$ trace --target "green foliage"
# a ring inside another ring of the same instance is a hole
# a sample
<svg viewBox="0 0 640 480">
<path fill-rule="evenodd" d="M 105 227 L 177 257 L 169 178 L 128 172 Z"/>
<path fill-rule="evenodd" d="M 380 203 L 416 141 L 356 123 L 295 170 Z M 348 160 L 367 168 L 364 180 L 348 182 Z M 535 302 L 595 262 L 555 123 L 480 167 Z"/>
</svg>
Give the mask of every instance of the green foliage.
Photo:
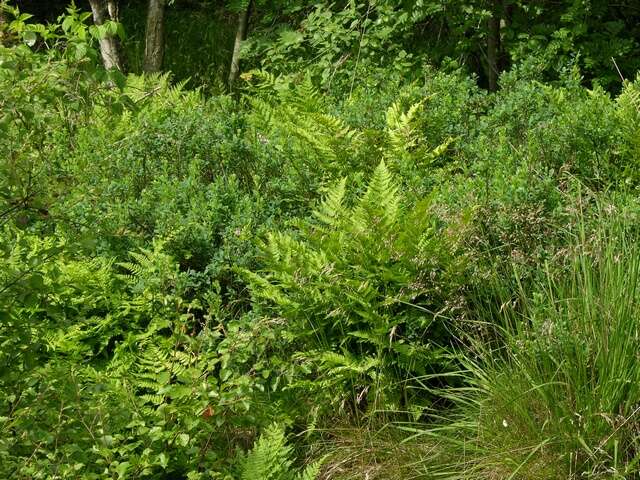
<svg viewBox="0 0 640 480">
<path fill-rule="evenodd" d="M 297 474 L 292 471 L 292 463 L 290 459 L 292 448 L 287 444 L 284 429 L 276 423 L 266 429 L 256 442 L 252 449 L 240 463 L 241 474 L 239 479 L 244 480 L 262 479 L 267 480 L 315 480 L 319 473 L 320 463 L 311 464 Z"/>
<path fill-rule="evenodd" d="M 261 303 L 263 312 L 284 319 L 286 328 L 282 335 L 290 342 L 302 372 L 313 372 L 320 378 L 302 384 L 303 388 L 327 392 L 334 403 L 346 398 L 354 405 L 369 404 L 371 408 L 398 408 L 399 394 L 404 382 L 438 368 L 442 361 L 439 349 L 448 342 L 444 323 L 461 279 L 462 263 L 455 255 L 457 240 L 454 235 L 448 235 L 430 214 L 427 201 L 408 209 L 386 165 L 382 162 L 376 169 L 366 190 L 351 208 L 345 202 L 346 180 L 331 189 L 314 214 L 315 219 L 299 223 L 296 233 L 271 233 L 264 246 L 263 274 L 248 273 L 255 299 Z"/>
<path fill-rule="evenodd" d="M 0 101 L 0 130 L 3 140 L 0 144 L 1 163 L 0 208 L 3 218 L 19 216 L 19 223 L 23 228 L 49 215 L 48 209 L 65 188 L 68 165 L 64 156 L 73 140 L 77 126 L 88 121 L 93 108 L 100 109 L 105 115 L 118 114 L 126 108 L 132 107 L 130 98 L 117 87 L 124 80 L 116 73 L 108 73 L 95 68 L 95 52 L 92 48 L 93 40 L 85 24 L 86 16 L 70 6 L 68 15 L 59 18 L 59 23 L 47 26 L 25 23 L 29 16 L 15 11 L 18 18 L 10 23 L 10 30 L 24 36 L 28 32 L 37 33 L 43 42 L 51 42 L 51 48 L 42 53 L 35 53 L 26 44 L 9 48 L 0 45 L 0 87 L 6 93 Z"/>
<path fill-rule="evenodd" d="M 209 96 L 223 71 L 231 21 L 215 2 L 175 2 L 169 10 L 167 64 L 174 74 L 126 77 L 102 71 L 95 48 L 99 37 L 123 33 L 114 22 L 97 28 L 75 7 L 51 26 L 32 24 L 22 12 L 3 24 L 0 52 L 0 272 L 0 478 L 273 479 L 431 477 L 435 472 L 454 478 L 634 478 L 636 474 L 636 372 L 634 352 L 638 167 L 639 81 L 627 82 L 616 99 L 597 86 L 582 88 L 585 73 L 612 89 L 594 28 L 604 18 L 599 1 L 533 5 L 505 1 L 496 13 L 485 2 L 359 2 L 315 3 L 257 1 L 244 63 L 269 68 L 248 71 L 236 95 Z M 500 15 L 501 69 L 511 60 L 517 66 L 500 77 L 501 90 L 487 95 L 478 87 L 488 75 L 482 55 L 491 15 Z M 442 442 L 448 452 L 378 425 L 397 420 L 433 423 L 410 428 Z M 614 12 L 611 43 L 623 65 L 634 42 L 621 33 L 629 18 Z M 141 23 L 127 16 L 130 51 L 141 47 Z M 516 36 L 525 11 L 536 12 L 525 36 Z M 207 41 L 222 47 L 202 65 Z M 186 78 L 198 67 L 192 81 L 209 87 L 190 91 Z M 623 218 L 623 227 L 608 227 L 604 216 Z M 588 7 L 597 20 L 582 18 L 580 6 Z M 446 65 L 441 71 L 427 65 L 427 57 Z M 175 45 L 177 30 L 192 32 Z M 480 73 L 480 79 L 466 75 L 462 66 Z M 330 465 L 312 461 L 329 453 Z M 233 2 L 230 13 L 248 5 Z M 565 30 L 548 33 L 559 21 Z"/>
<path fill-rule="evenodd" d="M 637 218 L 633 211 L 622 212 L 624 220 L 603 220 L 593 235 L 586 232 L 584 222 L 577 231 L 569 271 L 558 274 L 547 265 L 545 279 L 532 291 L 518 291 L 513 298 L 506 298 L 491 341 L 487 338 L 477 338 L 469 352 L 464 354 L 466 371 L 459 373 L 467 378 L 470 388 L 450 393 L 459 408 L 452 416 L 453 422 L 430 432 L 457 448 L 464 448 L 456 442 L 464 440 L 465 461 L 457 461 L 453 452 L 445 454 L 455 463 L 448 470 L 459 472 L 453 478 L 494 478 L 496 474 L 506 478 L 567 478 L 573 476 L 589 478 L 633 478 L 637 473 L 637 408 L 635 387 L 639 373 L 635 357 L 636 289 L 638 265 L 635 226 Z M 600 211 L 602 216 L 615 207 L 611 204 Z"/>
<path fill-rule="evenodd" d="M 247 48 L 251 53 L 249 61 L 259 62 L 260 66 L 279 73 L 296 75 L 302 72 L 311 71 L 325 88 L 349 89 L 356 80 L 358 73 L 369 68 L 382 65 L 391 66 L 404 73 L 415 60 L 395 40 L 407 25 L 411 12 L 397 15 L 392 2 L 344 2 L 340 5 L 321 2 L 303 10 L 299 29 L 284 25 L 279 29 L 268 31 L 268 37 L 251 39 Z M 296 6 L 292 10 L 299 11 L 300 7 Z"/>
<path fill-rule="evenodd" d="M 529 5 L 523 1 L 512 15 L 512 30 L 505 35 L 511 58 L 514 63 L 527 63 L 533 56 L 549 75 L 562 75 L 562 71 L 571 65 L 578 66 L 587 78 L 611 90 L 619 90 L 620 80 L 619 67 L 627 76 L 638 69 L 637 61 L 630 53 L 637 49 L 638 38 L 624 32 L 635 28 L 626 22 L 632 19 L 628 16 L 630 4 L 623 3 L 613 10 L 608 2 L 581 1 L 561 2 L 555 5 Z M 521 32 L 521 26 L 534 24 L 534 28 Z"/>
<path fill-rule="evenodd" d="M 622 142 L 616 126 L 619 122 L 616 112 L 616 105 L 602 89 L 586 90 L 580 88 L 575 78 L 570 78 L 564 87 L 551 88 L 535 81 L 509 81 L 488 119 L 488 129 L 493 137 L 503 132 L 512 144 L 511 149 L 517 152 L 507 154 L 531 161 L 545 169 L 570 172 L 589 185 L 600 187 L 620 179 L 629 159 L 619 147 Z"/>
<path fill-rule="evenodd" d="M 638 134 L 638 122 L 640 115 L 640 78 L 636 78 L 634 82 L 627 82 L 621 94 L 617 99 L 617 108 L 618 124 L 622 131 L 624 155 L 631 160 L 621 165 L 621 177 L 626 183 L 637 184 L 638 180 L 636 171 L 638 155 L 640 151 L 640 137 Z"/>
<path fill-rule="evenodd" d="M 422 64 L 429 62 L 448 68 L 462 66 L 478 75 L 485 86 L 489 75 L 488 46 L 492 33 L 489 27 L 492 16 L 498 21 L 496 62 L 499 72 L 511 66 L 524 67 L 537 66 L 539 76 L 556 80 L 562 77 L 567 68 L 578 67 L 587 78 L 613 91 L 619 90 L 620 78 L 619 68 L 626 76 L 638 69 L 638 63 L 633 54 L 638 45 L 637 12 L 630 1 L 615 6 L 603 1 L 526 2 L 517 0 L 501 2 L 431 0 L 433 1 L 318 2 L 308 6 L 294 1 L 285 7 L 268 9 L 264 14 L 263 25 L 249 40 L 246 46 L 246 57 L 251 63 L 285 75 L 298 76 L 303 72 L 311 73 L 320 85 L 332 91 L 351 92 L 355 86 L 382 69 L 387 76 L 391 71 L 410 78 Z"/>
<path fill-rule="evenodd" d="M 111 262 L 65 260 L 60 257 L 39 273 L 38 294 L 29 304 L 17 297 L 9 318 L 2 321 L 3 360 L 11 369 L 3 368 L 1 408 L 8 413 L 3 419 L 0 453 L 3 459 L 1 472 L 7 476 L 16 472 L 23 478 L 53 471 L 61 471 L 66 479 L 80 474 L 86 478 L 97 478 L 105 471 L 129 478 L 145 478 L 151 475 L 185 475 L 189 472 L 214 474 L 225 469 L 229 459 L 210 449 L 211 442 L 219 442 L 237 427 L 234 415 L 248 410 L 248 399 L 254 386 L 250 376 L 218 376 L 215 372 L 225 356 L 224 348 L 216 349 L 221 331 L 212 316 L 220 299 L 213 294 L 185 301 L 188 278 L 179 272 L 176 263 L 162 251 L 163 243 L 156 243 L 153 249 L 132 253 L 132 260 L 115 265 Z M 14 435 L 15 430 L 26 432 L 22 437 Z"/>
<path fill-rule="evenodd" d="M 338 178 L 345 172 L 363 165 L 357 163 L 369 160 L 360 157 L 358 152 L 361 141 L 359 133 L 348 126 L 345 122 L 330 111 L 330 106 L 308 78 L 296 85 L 266 72 L 254 71 L 247 74 L 245 78 L 257 81 L 253 89 L 257 94 L 249 100 L 252 108 L 249 120 L 254 134 L 265 147 L 266 153 L 278 156 L 289 169 L 285 178 L 286 183 L 280 187 L 289 190 L 280 192 L 282 196 L 303 195 L 303 198 L 291 198 L 299 203 L 307 204 L 321 187 L 326 186 L 328 181 Z"/>
<path fill-rule="evenodd" d="M 233 46 L 235 19 L 221 7 L 220 2 L 187 2 L 179 1 L 170 4 L 166 10 L 164 27 L 166 34 L 166 39 L 163 70 L 171 73 L 173 78 L 179 82 L 186 82 L 192 88 L 198 87 L 209 93 L 224 93 Z M 128 69 L 131 73 L 141 74 L 145 47 L 146 4 L 142 2 L 124 2 L 121 6 L 120 17 L 127 34 L 123 43 Z"/>
</svg>

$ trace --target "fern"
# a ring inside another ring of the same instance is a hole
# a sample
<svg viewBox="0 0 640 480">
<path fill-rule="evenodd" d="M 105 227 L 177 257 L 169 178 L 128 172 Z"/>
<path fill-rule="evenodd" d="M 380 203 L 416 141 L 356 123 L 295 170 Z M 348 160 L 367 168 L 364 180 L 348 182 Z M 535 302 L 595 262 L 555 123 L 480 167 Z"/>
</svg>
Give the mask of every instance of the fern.
<svg viewBox="0 0 640 480">
<path fill-rule="evenodd" d="M 270 480 L 284 480 L 290 477 L 291 462 L 289 458 L 291 453 L 291 447 L 287 445 L 283 428 L 277 424 L 273 424 L 260 436 L 253 448 L 248 454 L 242 465 L 242 469 L 241 480 L 253 480 L 257 479 Z"/>
<path fill-rule="evenodd" d="M 386 115 L 387 132 L 391 147 L 390 154 L 398 154 L 406 151 L 417 144 L 415 119 L 418 113 L 426 100 L 414 104 L 404 113 L 399 102 L 394 102 L 389 108 Z"/>
<path fill-rule="evenodd" d="M 434 147 L 427 144 L 422 137 L 421 131 L 424 127 L 420 122 L 420 114 L 425 103 L 429 99 L 428 97 L 410 106 L 406 111 L 402 109 L 400 100 L 395 102 L 387 109 L 386 120 L 386 130 L 387 142 L 383 149 L 383 157 L 394 170 L 400 173 L 403 178 L 412 179 L 423 177 L 425 173 L 418 173 L 416 169 L 431 167 L 447 150 L 453 139 L 447 139 L 441 144 Z"/>
<path fill-rule="evenodd" d="M 339 183 L 329 190 L 324 201 L 320 204 L 319 208 L 313 212 L 314 216 L 327 225 L 331 225 L 339 219 L 342 213 L 344 213 L 343 202 L 346 190 L 346 178 L 343 178 Z"/>
<path fill-rule="evenodd" d="M 241 462 L 241 469 L 240 480 L 315 480 L 319 474 L 320 462 L 312 464 L 303 470 L 297 473 L 291 468 L 293 463 L 291 459 L 292 449 L 287 443 L 284 428 L 277 424 L 272 424 L 263 433 L 256 442 L 253 448 Z"/>
<path fill-rule="evenodd" d="M 618 104 L 622 107 L 623 110 L 626 109 L 634 110 L 636 113 L 640 114 L 640 90 L 639 86 L 640 80 L 640 75 L 639 75 L 635 82 L 629 82 L 625 83 L 623 91 L 617 99 Z"/>
<path fill-rule="evenodd" d="M 394 397 L 393 390 L 438 361 L 439 351 L 430 343 L 443 337 L 437 312 L 443 309 L 457 281 L 458 258 L 448 253 L 457 243 L 439 230 L 426 201 L 407 209 L 393 174 L 382 160 L 375 170 L 364 193 L 351 205 L 346 200 L 346 180 L 331 188 L 314 213 L 315 221 L 299 222 L 299 234 L 277 232 L 269 234 L 262 250 L 266 269 L 262 274 L 246 273 L 256 302 L 276 317 L 286 319 L 287 337 L 298 351 L 293 356 L 302 373 L 291 385 L 304 391 L 333 392 L 332 402 L 350 399 L 352 404 L 376 406 L 377 401 Z M 373 394 L 373 401 L 362 402 L 363 391 Z M 420 347 L 408 350 L 405 346 L 414 344 Z M 307 380 L 309 372 L 316 372 L 312 380 Z"/>
<path fill-rule="evenodd" d="M 394 181 L 391 173 L 383 160 L 375 170 L 372 178 L 364 195 L 352 213 L 352 222 L 357 232 L 365 232 L 372 227 L 378 231 L 383 231 L 392 227 L 398 221 L 400 204 L 401 199 L 398 193 L 398 188 Z"/>
<path fill-rule="evenodd" d="M 635 81 L 626 83 L 622 92 L 617 99 L 618 106 L 617 113 L 619 120 L 619 127 L 625 140 L 625 147 L 629 149 L 629 158 L 638 158 L 640 153 L 640 74 Z M 622 174 L 628 182 L 637 182 L 640 177 L 637 172 L 636 162 L 632 162 L 630 165 L 625 165 Z"/>
<path fill-rule="evenodd" d="M 296 476 L 296 480 L 315 480 L 319 477 L 320 473 L 320 469 L 322 465 L 322 461 L 318 461 L 313 463 L 309 465 L 301 472 Z"/>
<path fill-rule="evenodd" d="M 282 84 L 276 77 L 265 72 L 252 72 L 247 78 L 257 79 L 256 90 L 257 95 L 248 99 L 252 107 L 251 123 L 256 130 L 256 138 L 263 143 L 275 143 L 277 147 L 295 154 L 291 160 L 299 160 L 295 157 L 301 152 L 305 152 L 305 158 L 299 158 L 300 163 L 292 162 L 292 167 L 297 170 L 297 175 L 308 178 L 313 172 L 310 168 L 314 169 L 321 178 L 325 173 L 344 170 L 344 163 L 352 158 L 360 145 L 360 135 L 337 116 L 327 113 L 327 107 L 321 93 L 308 78 L 295 86 Z"/>
<path fill-rule="evenodd" d="M 377 167 L 374 172 L 365 194 L 362 198 L 360 205 L 363 208 L 377 208 L 387 217 L 391 220 L 396 219 L 398 215 L 398 211 L 401 199 L 398 193 L 398 187 L 395 182 L 391 173 L 383 160 Z"/>
</svg>

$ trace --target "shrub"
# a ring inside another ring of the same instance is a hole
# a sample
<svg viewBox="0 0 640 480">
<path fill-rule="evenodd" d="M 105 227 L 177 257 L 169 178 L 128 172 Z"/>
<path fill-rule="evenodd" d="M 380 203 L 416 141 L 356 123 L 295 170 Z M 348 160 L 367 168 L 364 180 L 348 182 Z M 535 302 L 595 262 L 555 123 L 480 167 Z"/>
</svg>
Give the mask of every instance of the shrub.
<svg viewBox="0 0 640 480">
<path fill-rule="evenodd" d="M 480 158 L 484 162 L 496 162 L 512 164 L 527 164 L 541 171 L 549 170 L 557 175 L 567 172 L 579 178 L 581 182 L 597 189 L 603 189 L 618 182 L 625 167 L 633 159 L 625 154 L 616 104 L 607 93 L 597 87 L 590 91 L 580 87 L 577 79 L 569 79 L 564 86 L 553 87 L 534 81 L 516 79 L 515 74 L 505 75 L 504 89 L 494 98 L 494 105 L 483 120 L 480 133 L 475 141 L 470 144 L 470 154 Z"/>
<path fill-rule="evenodd" d="M 30 298 L 0 296 L 0 309 L 9 316 L 0 318 L 0 338 L 3 342 L 0 410 L 7 413 L 0 418 L 0 475 L 18 478 L 47 478 L 55 473 L 63 478 L 98 478 L 106 472 L 118 478 L 220 476 L 229 471 L 237 449 L 249 446 L 256 428 L 279 418 L 259 396 L 265 391 L 266 375 L 254 378 L 255 364 L 245 370 L 225 368 L 232 356 L 243 357 L 243 352 L 228 348 L 239 344 L 231 326 L 228 342 L 220 342 L 225 328 L 217 319 L 221 301 L 215 290 L 195 295 L 186 293 L 190 286 L 189 274 L 180 272 L 177 263 L 163 251 L 163 242 L 155 242 L 153 248 L 132 252 L 130 261 L 116 264 L 103 258 L 92 260 L 58 255 L 24 280 Z M 50 241 L 32 245 L 30 257 L 55 244 Z M 20 259 L 22 245 L 12 257 Z M 234 358 L 235 366 L 242 362 Z"/>
</svg>

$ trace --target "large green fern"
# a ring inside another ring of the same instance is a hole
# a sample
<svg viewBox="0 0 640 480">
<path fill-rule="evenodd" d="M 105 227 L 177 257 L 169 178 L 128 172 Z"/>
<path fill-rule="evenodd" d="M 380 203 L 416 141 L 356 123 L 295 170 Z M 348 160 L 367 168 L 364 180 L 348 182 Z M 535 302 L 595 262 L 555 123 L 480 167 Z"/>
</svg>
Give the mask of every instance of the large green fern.
<svg viewBox="0 0 640 480">
<path fill-rule="evenodd" d="M 298 232 L 276 232 L 269 234 L 263 247 L 265 271 L 260 274 L 246 272 L 256 301 L 262 310 L 286 321 L 286 336 L 297 350 L 293 357 L 303 373 L 298 386 L 331 394 L 332 400 L 341 402 L 346 398 L 357 404 L 393 408 L 402 385 L 411 377 L 423 374 L 439 366 L 439 341 L 447 337 L 443 315 L 461 277 L 462 261 L 454 254 L 458 241 L 455 236 L 440 229 L 426 202 L 411 206 L 403 200 L 397 181 L 382 161 L 375 170 L 366 189 L 352 205 L 346 199 L 346 181 L 342 180 L 331 189 L 314 213 L 313 219 L 300 223 Z M 312 371 L 319 377 L 305 377 Z"/>
<path fill-rule="evenodd" d="M 357 153 L 361 140 L 359 133 L 350 127 L 339 117 L 327 111 L 328 107 L 321 93 L 308 78 L 296 85 L 281 84 L 276 77 L 265 72 L 255 71 L 249 75 L 257 80 L 254 92 L 259 94 L 250 98 L 252 109 L 250 122 L 256 131 L 256 137 L 263 143 L 272 144 L 275 149 L 287 154 L 288 159 L 297 174 L 309 181 L 313 173 L 318 179 L 344 171 L 345 167 L 352 163 Z"/>
</svg>

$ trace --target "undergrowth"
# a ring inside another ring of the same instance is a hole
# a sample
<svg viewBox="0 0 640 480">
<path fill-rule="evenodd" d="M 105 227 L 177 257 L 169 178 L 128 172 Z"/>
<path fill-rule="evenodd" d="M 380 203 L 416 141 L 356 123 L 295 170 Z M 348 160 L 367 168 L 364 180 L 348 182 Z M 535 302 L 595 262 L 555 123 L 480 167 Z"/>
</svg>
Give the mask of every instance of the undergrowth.
<svg viewBox="0 0 640 480">
<path fill-rule="evenodd" d="M 0 407 L 0 477 L 7 478 L 312 480 L 440 478 L 463 479 L 633 479 L 639 475 L 638 427 L 640 371 L 636 354 L 640 258 L 638 232 L 639 81 L 628 81 L 615 99 L 601 88 L 584 89 L 578 70 L 569 68 L 552 86 L 521 67 L 501 75 L 499 92 L 485 93 L 460 69 L 417 68 L 414 76 L 392 69 L 382 77 L 370 51 L 362 83 L 342 75 L 333 88 L 349 86 L 330 95 L 327 57 L 305 75 L 259 70 L 246 72 L 234 96 L 189 89 L 187 82 L 172 82 L 170 75 L 127 76 L 97 68 L 97 38 L 87 24 L 88 17 L 73 6 L 58 23 L 37 26 L 21 15 L 2 26 L 12 44 L 0 47 Z M 331 20 L 314 17 L 314 28 Z"/>
</svg>

